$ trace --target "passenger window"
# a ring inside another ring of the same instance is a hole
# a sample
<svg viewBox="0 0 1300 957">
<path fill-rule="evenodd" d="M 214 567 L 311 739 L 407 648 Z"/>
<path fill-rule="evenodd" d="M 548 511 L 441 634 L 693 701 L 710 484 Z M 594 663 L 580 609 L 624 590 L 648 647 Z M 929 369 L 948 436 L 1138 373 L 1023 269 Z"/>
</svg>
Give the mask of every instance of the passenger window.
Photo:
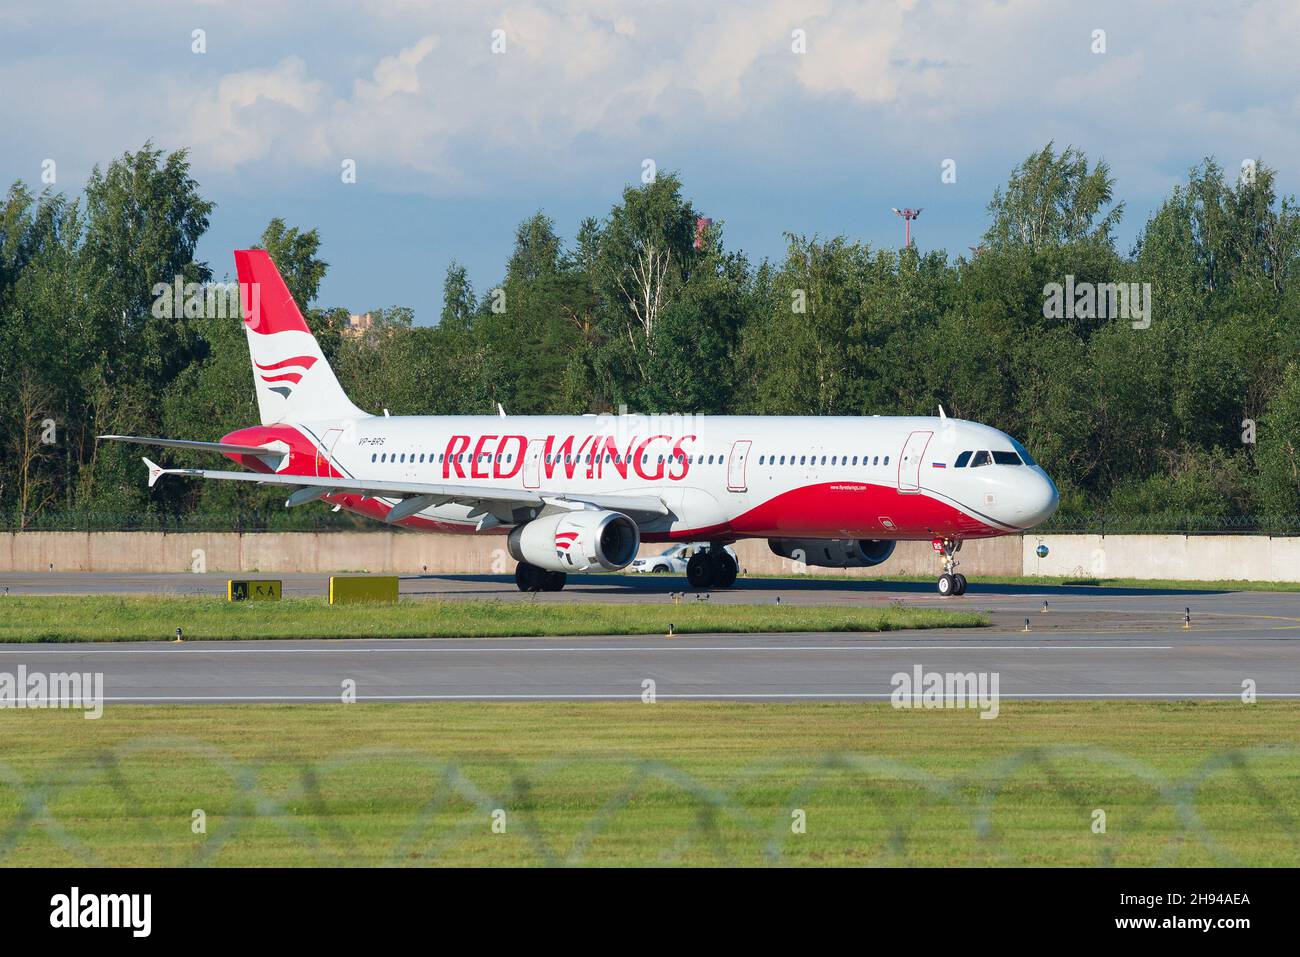
<svg viewBox="0 0 1300 957">
<path fill-rule="evenodd" d="M 974 453 L 970 466 L 971 468 L 989 465 L 991 458 L 988 451 L 979 451 Z"/>
<path fill-rule="evenodd" d="M 801 455 L 799 464 L 803 465 L 806 464 L 806 456 L 802 456 Z"/>
<path fill-rule="evenodd" d="M 852 463 L 851 464 L 855 466 L 858 464 L 858 456 L 854 455 L 852 459 Z"/>
<path fill-rule="evenodd" d="M 884 458 L 883 464 L 887 466 L 889 463 L 889 456 L 886 455 Z"/>
<path fill-rule="evenodd" d="M 876 456 L 873 461 L 872 465 L 878 465 L 879 463 L 879 456 Z M 887 463 L 887 458 L 886 460 L 886 465 Z"/>
<path fill-rule="evenodd" d="M 832 455 L 831 461 L 831 465 L 833 466 L 837 464 L 837 457 L 833 456 Z"/>
<path fill-rule="evenodd" d="M 972 455 L 971 450 L 961 452 L 954 464 L 954 468 L 962 468 L 966 466 Z"/>
<path fill-rule="evenodd" d="M 372 454 L 372 463 L 376 462 L 377 458 L 377 454 Z"/>
</svg>

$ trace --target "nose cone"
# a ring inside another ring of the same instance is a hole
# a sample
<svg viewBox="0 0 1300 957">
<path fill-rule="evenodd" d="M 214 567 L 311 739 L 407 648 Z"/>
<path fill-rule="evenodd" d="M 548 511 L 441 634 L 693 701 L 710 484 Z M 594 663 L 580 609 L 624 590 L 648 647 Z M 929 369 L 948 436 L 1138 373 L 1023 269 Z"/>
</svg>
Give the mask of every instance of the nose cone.
<svg viewBox="0 0 1300 957">
<path fill-rule="evenodd" d="M 1045 521 L 1055 513 L 1059 504 L 1059 493 L 1051 479 L 1039 466 L 1033 469 L 1033 479 L 1024 491 L 1017 524 L 1024 528 L 1031 528 Z"/>
</svg>

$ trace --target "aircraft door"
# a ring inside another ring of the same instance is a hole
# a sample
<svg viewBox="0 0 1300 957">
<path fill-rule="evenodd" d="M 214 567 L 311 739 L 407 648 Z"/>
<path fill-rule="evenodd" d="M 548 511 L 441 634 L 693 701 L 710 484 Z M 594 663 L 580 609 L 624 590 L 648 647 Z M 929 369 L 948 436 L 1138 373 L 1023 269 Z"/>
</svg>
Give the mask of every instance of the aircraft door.
<svg viewBox="0 0 1300 957">
<path fill-rule="evenodd" d="M 330 461 L 333 457 L 334 449 L 343 433 L 343 428 L 333 428 L 326 431 L 322 437 L 321 447 L 317 449 L 315 459 L 316 473 L 317 477 L 328 477 L 330 473 Z"/>
<path fill-rule="evenodd" d="M 534 439 L 528 443 L 523 472 L 523 483 L 525 488 L 535 489 L 540 487 L 541 462 L 545 444 L 544 440 Z"/>
<path fill-rule="evenodd" d="M 897 483 L 898 491 L 904 493 L 915 493 L 920 491 L 920 472 L 924 453 L 934 433 L 930 431 L 917 431 L 909 434 L 899 460 Z"/>
<path fill-rule="evenodd" d="M 752 444 L 752 440 L 738 440 L 733 444 L 728 461 L 728 491 L 743 492 L 747 490 L 746 477 L 746 463 Z"/>
</svg>

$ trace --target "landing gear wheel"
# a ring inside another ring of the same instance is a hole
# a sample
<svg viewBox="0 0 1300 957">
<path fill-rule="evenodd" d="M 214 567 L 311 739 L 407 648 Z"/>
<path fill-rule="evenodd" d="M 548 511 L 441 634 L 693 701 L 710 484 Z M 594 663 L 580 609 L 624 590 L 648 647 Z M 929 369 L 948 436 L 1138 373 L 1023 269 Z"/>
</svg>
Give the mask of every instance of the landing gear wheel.
<svg viewBox="0 0 1300 957">
<path fill-rule="evenodd" d="M 719 554 L 718 573 L 716 584 L 718 588 L 728 588 L 735 584 L 739 571 L 737 561 L 726 550 L 721 550 Z"/>
<path fill-rule="evenodd" d="M 534 592 L 543 590 L 547 573 L 542 569 L 525 562 L 519 562 L 516 568 L 515 578 L 518 589 L 522 592 Z"/>
<path fill-rule="evenodd" d="M 957 565 L 956 553 L 961 547 L 961 541 L 945 538 L 937 537 L 931 541 L 933 546 L 942 555 L 944 571 L 938 579 L 938 591 L 940 595 L 945 597 L 965 594 L 967 584 L 965 576 L 954 571 Z"/>
<path fill-rule="evenodd" d="M 703 590 L 708 588 L 713 584 L 715 576 L 715 566 L 706 552 L 696 552 L 689 560 L 687 564 L 687 576 L 689 584 L 694 588 Z"/>
<path fill-rule="evenodd" d="M 567 581 L 567 576 L 565 572 L 551 571 L 545 571 L 543 575 L 541 590 L 549 592 L 557 592 L 563 589 Z"/>
</svg>

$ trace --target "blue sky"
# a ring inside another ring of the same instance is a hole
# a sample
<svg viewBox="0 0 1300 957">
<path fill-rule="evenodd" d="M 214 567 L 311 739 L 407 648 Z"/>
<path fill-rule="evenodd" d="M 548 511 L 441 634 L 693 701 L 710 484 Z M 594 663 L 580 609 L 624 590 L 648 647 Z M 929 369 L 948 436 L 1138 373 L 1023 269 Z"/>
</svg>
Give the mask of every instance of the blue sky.
<svg viewBox="0 0 1300 957">
<path fill-rule="evenodd" d="M 1300 5 L 1291 0 L 1209 3 L 1041 2 L 680 2 L 354 2 L 65 2 L 52 11 L 47 3 L 8 0 L 0 10 L 0 180 L 39 183 L 42 160 L 56 160 L 57 187 L 75 194 L 91 168 L 150 139 L 164 148 L 190 147 L 195 175 L 218 208 L 199 252 L 219 276 L 233 268 L 229 250 L 253 242 L 271 217 L 320 230 L 330 268 L 319 302 L 357 310 L 392 304 L 413 305 L 421 323 L 436 319 L 445 267 L 453 258 L 465 263 L 480 294 L 499 281 L 518 221 L 542 208 L 569 239 L 583 216 L 603 216 L 648 158 L 679 173 L 695 206 L 725 224 L 724 242 L 758 259 L 782 255 L 784 232 L 847 236 L 876 245 L 902 244 L 893 205 L 925 208 L 914 232 L 920 247 L 965 254 L 983 232 L 987 200 L 1015 163 L 1050 139 L 1108 160 L 1127 209 L 1119 237 L 1126 249 L 1161 198 L 1206 154 L 1232 170 L 1252 156 L 1279 170 L 1282 191 L 1295 192 L 1300 181 Z M 957 182 L 940 182 L 944 159 L 956 161 Z M 341 163 L 356 161 L 356 183 L 341 182 Z M 194 53 L 194 30 L 203 30 L 207 52 Z M 491 50 L 498 29 L 506 50 Z"/>
</svg>

